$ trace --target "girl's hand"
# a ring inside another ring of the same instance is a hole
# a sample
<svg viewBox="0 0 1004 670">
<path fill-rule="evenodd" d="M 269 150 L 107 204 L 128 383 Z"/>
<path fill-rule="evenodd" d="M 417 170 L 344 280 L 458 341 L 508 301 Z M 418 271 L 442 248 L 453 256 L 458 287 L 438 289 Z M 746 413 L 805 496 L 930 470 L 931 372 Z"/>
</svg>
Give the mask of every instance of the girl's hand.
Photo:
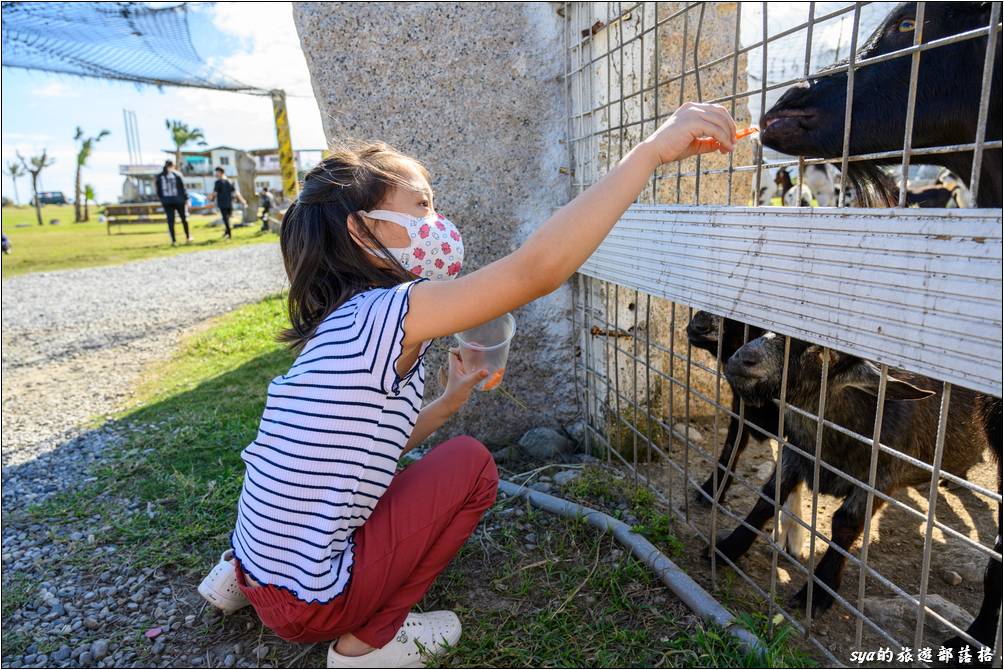
<svg viewBox="0 0 1004 670">
<path fill-rule="evenodd" d="M 445 384 L 445 390 L 440 399 L 449 407 L 452 413 L 458 410 L 469 400 L 472 389 L 488 375 L 488 369 L 481 369 L 468 374 L 465 370 L 458 349 L 454 348 L 448 352 L 449 364 Z"/>
<path fill-rule="evenodd" d="M 694 155 L 717 150 L 723 154 L 733 150 L 737 131 L 735 123 L 726 108 L 721 105 L 687 102 L 679 108 L 645 141 L 654 151 L 660 164 L 684 159 Z"/>
</svg>

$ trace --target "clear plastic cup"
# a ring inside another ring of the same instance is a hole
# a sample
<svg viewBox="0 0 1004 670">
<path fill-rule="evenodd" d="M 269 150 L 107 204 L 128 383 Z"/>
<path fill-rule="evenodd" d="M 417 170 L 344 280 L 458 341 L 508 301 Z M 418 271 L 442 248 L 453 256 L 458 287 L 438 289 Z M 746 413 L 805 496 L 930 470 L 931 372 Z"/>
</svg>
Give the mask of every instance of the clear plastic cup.
<svg viewBox="0 0 1004 670">
<path fill-rule="evenodd" d="M 475 387 L 478 390 L 487 391 L 497 388 L 503 378 L 511 341 L 515 331 L 515 321 L 512 315 L 507 314 L 470 329 L 457 333 L 455 337 L 459 345 L 461 360 L 466 371 L 472 371 L 486 368 L 490 374 Z"/>
</svg>

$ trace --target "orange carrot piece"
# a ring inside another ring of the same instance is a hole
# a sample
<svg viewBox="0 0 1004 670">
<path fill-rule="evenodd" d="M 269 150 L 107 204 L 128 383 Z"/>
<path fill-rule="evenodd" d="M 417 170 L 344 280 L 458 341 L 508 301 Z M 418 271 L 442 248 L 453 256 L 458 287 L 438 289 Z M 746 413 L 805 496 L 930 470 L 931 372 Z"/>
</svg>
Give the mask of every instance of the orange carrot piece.
<svg viewBox="0 0 1004 670">
<path fill-rule="evenodd" d="M 720 148 L 720 143 L 712 137 L 706 137 L 694 141 L 698 144 L 699 151 L 706 151 Z M 739 140 L 759 132 L 759 128 L 753 126 L 737 131 L 734 139 Z"/>
<path fill-rule="evenodd" d="M 487 378 L 481 390 L 492 390 L 500 384 L 505 372 L 505 368 L 499 368 Z"/>
</svg>

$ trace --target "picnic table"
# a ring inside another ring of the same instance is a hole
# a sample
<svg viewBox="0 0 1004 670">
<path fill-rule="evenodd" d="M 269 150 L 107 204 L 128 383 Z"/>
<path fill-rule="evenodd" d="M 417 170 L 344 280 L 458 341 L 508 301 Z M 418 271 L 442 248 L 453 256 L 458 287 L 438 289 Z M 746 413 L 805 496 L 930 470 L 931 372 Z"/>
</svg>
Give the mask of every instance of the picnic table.
<svg viewBox="0 0 1004 670">
<path fill-rule="evenodd" d="M 110 236 L 112 225 L 119 226 L 133 224 L 166 223 L 167 219 L 160 202 L 149 202 L 147 203 L 131 203 L 106 205 L 103 211 L 106 221 L 107 232 Z M 216 207 L 212 203 L 205 206 L 189 208 L 189 214 L 206 213 L 211 211 Z"/>
</svg>

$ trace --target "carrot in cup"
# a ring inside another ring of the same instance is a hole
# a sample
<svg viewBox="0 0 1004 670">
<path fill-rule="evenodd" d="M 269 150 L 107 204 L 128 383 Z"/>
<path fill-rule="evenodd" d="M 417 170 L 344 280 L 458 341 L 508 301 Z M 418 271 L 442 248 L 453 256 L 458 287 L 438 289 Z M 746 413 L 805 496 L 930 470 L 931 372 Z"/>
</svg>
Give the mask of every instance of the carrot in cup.
<svg viewBox="0 0 1004 670">
<path fill-rule="evenodd" d="M 496 370 L 482 383 L 481 390 L 487 391 L 495 388 L 500 384 L 505 372 L 505 367 Z"/>
<path fill-rule="evenodd" d="M 456 334 L 460 358 L 466 370 L 488 369 L 489 373 L 475 388 L 481 391 L 491 390 L 499 386 L 504 374 L 511 341 L 515 331 L 515 321 L 511 314 L 506 314 L 488 322 Z"/>
</svg>

